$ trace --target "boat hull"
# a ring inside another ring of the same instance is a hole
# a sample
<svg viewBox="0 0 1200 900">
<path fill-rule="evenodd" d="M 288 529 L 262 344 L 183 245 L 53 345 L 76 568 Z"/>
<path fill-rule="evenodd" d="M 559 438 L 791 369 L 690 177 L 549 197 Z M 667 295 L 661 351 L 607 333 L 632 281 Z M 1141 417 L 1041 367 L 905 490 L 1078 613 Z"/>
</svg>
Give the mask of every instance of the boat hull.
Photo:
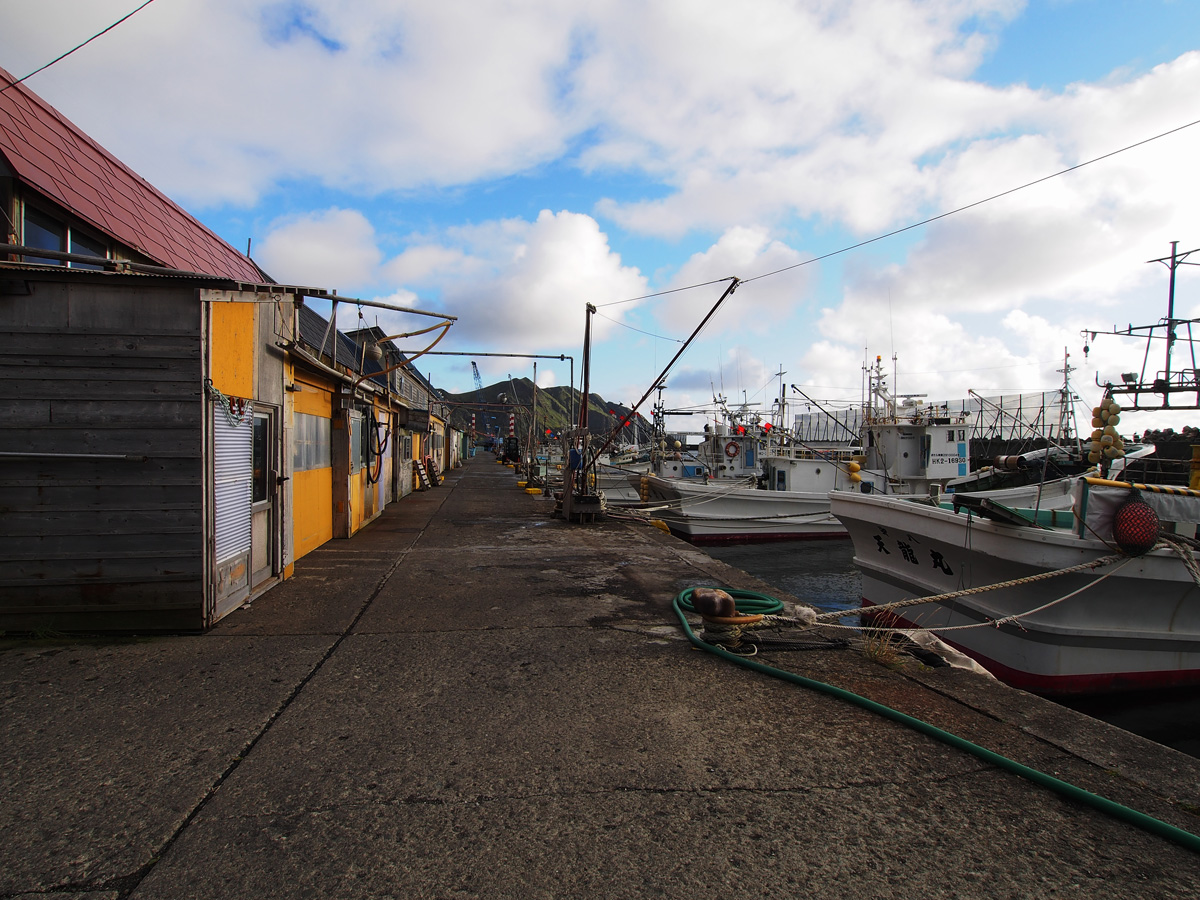
<svg viewBox="0 0 1200 900">
<path fill-rule="evenodd" d="M 1048 695 L 1084 694 L 1200 685 L 1200 591 L 1179 558 L 1170 550 L 1161 550 L 1094 570 L 907 607 L 885 615 L 902 626 L 927 629 L 969 655 L 1002 680 L 1017 687 Z M 855 561 L 862 574 L 863 606 L 869 619 L 869 607 L 1016 580 L 1099 559 L 1114 552 L 1104 543 L 1065 532 L 1016 527 L 897 498 L 839 495 L 832 498 L 833 511 L 846 526 L 855 547 Z M 998 625 L 990 623 L 1017 614 L 1020 621 Z"/>
<path fill-rule="evenodd" d="M 695 544 L 753 543 L 813 539 L 843 539 L 847 537 L 846 528 L 831 514 L 828 493 L 770 491 L 718 482 L 694 483 L 650 475 L 630 478 L 630 484 L 636 484 L 646 506 L 677 535 Z"/>
</svg>

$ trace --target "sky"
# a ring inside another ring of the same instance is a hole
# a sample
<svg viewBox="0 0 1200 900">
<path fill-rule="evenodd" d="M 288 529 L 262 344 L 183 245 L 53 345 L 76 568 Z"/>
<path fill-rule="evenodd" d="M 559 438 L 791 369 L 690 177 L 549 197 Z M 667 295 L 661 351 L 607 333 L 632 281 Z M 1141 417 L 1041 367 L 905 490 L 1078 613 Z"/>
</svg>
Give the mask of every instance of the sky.
<svg viewBox="0 0 1200 900">
<path fill-rule="evenodd" d="M 711 402 L 715 393 L 768 410 L 781 389 L 836 409 L 861 402 L 864 364 L 881 356 L 897 392 L 944 399 L 1059 388 L 1067 353 L 1073 385 L 1087 407 L 1100 400 L 1100 382 L 1166 366 L 1164 347 L 1102 333 L 1166 316 L 1169 269 L 1155 260 L 1200 246 L 1200 46 L 1200 3 L 1195 0 L 768 0 L 734 4 L 707 0 L 354 0 L 155 0 L 131 18 L 28 81 L 29 88 L 279 281 L 458 317 L 438 350 L 551 357 L 475 357 L 485 383 L 535 375 L 543 387 L 581 378 L 587 305 L 592 303 L 591 389 L 611 401 L 650 409 L 659 377 L 736 277 L 741 281 L 664 377 L 663 404 L 679 410 Z M 20 78 L 96 34 L 138 6 L 141 0 L 0 0 L 0 65 Z M 424 356 L 416 364 L 439 387 L 455 393 L 472 390 L 471 356 Z M 1182 265 L 1177 272 L 1175 315 L 1200 317 L 1200 268 Z M 407 334 L 430 320 L 362 307 L 364 322 Z M 1200 412 L 1127 416 L 1127 429 L 1200 424 Z M 1172 370 L 1195 367 L 1186 344 L 1176 344 Z M 360 309 L 341 303 L 338 327 L 354 327 Z M 672 425 L 699 431 L 700 419 L 674 419 Z M 399 346 L 414 353 L 426 344 L 407 338 Z"/>
</svg>

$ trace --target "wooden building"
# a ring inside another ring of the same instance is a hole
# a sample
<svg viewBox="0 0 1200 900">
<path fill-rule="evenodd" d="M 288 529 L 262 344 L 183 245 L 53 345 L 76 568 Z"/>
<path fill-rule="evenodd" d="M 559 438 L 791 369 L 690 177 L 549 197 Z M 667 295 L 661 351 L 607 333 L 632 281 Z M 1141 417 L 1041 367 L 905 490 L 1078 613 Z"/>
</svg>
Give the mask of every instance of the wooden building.
<svg viewBox="0 0 1200 900">
<path fill-rule="evenodd" d="M 200 630 L 290 575 L 296 560 L 332 538 L 350 536 L 411 484 L 412 458 L 403 455 L 411 427 L 428 421 L 428 407 L 413 410 L 377 365 L 369 373 L 349 340 L 304 304 L 329 292 L 275 284 L 259 268 L 131 171 L 20 84 L 0 94 L 0 207 L 7 236 L 0 248 L 0 619 L 0 630 Z"/>
</svg>

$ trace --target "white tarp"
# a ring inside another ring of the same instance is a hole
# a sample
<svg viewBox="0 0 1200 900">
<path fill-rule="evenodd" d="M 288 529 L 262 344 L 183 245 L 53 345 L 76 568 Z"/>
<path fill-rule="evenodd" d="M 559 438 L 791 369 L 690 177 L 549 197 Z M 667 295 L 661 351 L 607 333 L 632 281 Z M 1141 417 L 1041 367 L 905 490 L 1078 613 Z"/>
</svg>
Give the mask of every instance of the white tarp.
<svg viewBox="0 0 1200 900">
<path fill-rule="evenodd" d="M 1117 508 L 1128 499 L 1131 493 L 1130 488 L 1106 485 L 1088 485 L 1084 479 L 1078 479 L 1073 489 L 1073 506 L 1077 520 L 1086 491 L 1086 524 L 1085 537 L 1097 537 L 1106 541 L 1112 539 L 1113 521 Z M 1200 498 L 1146 490 L 1140 492 L 1141 498 L 1156 512 L 1161 522 L 1195 523 L 1200 520 Z"/>
</svg>

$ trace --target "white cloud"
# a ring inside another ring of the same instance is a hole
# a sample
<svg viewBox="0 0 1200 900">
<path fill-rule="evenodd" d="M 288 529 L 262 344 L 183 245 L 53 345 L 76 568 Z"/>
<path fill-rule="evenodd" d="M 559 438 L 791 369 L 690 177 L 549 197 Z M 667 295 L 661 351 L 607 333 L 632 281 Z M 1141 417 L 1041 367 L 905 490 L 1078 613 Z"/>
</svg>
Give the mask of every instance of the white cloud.
<svg viewBox="0 0 1200 900">
<path fill-rule="evenodd" d="M 767 0 L 745 5 L 706 0 L 595 0 L 591 3 L 474 4 L 467 17 L 453 4 L 315 0 L 174 0 L 154 5 L 32 80 L 30 86 L 151 182 L 196 211 L 270 200 L 283 208 L 316 210 L 280 219 L 266 206 L 246 218 L 271 223 L 253 255 L 279 280 L 402 298 L 399 305 L 440 308 L 461 318 L 448 341 L 468 349 L 569 352 L 581 345 L 584 303 L 639 296 L 655 289 L 631 259 L 674 288 L 734 275 L 747 279 L 997 193 L 1191 121 L 1200 87 L 1200 51 L 1132 76 L 1123 71 L 1060 91 L 979 82 L 973 74 L 1023 6 L 1021 0 Z M 686 360 L 675 383 L 710 381 L 736 347 L 784 362 L 805 384 L 858 385 L 864 353 L 896 351 L 912 391 L 1047 383 L 1066 342 L 1077 355 L 1081 328 L 1156 319 L 1164 309 L 1165 274 L 1144 261 L 1165 254 L 1172 239 L 1200 246 L 1199 126 L 1015 193 L 873 248 L 742 285 Z M 129 12 L 126 0 L 0 0 L 0 59 L 18 77 Z M 654 340 L 597 316 L 594 337 L 626 400 L 672 353 Z M 601 308 L 602 315 L 673 336 L 687 336 L 724 287 L 717 285 L 648 302 Z M 654 236 L 662 261 L 626 251 L 640 234 Z M 1103 341 L 1105 360 L 1129 367 L 1127 354 Z M 537 190 L 536 199 L 519 198 L 518 174 Z M 1080 375 L 1095 378 L 1097 346 Z M 472 206 L 494 190 L 510 199 Z"/>
<path fill-rule="evenodd" d="M 801 254 L 781 241 L 773 239 L 767 228 L 735 226 L 724 232 L 716 242 L 706 250 L 695 254 L 680 266 L 669 287 L 675 289 L 734 277 L 745 278 L 781 270 L 805 262 Z M 768 278 L 752 284 L 740 285 L 727 300 L 715 321 L 727 323 L 733 318 L 750 330 L 770 330 L 802 300 L 811 285 L 810 273 L 815 270 L 801 268 L 794 271 L 786 278 Z M 692 331 L 728 286 L 728 282 L 670 295 L 654 307 L 660 324 L 672 326 L 674 332 L 684 337 Z"/>
<path fill-rule="evenodd" d="M 65 113 L 163 189 L 193 205 L 252 201 L 280 180 L 313 180 L 366 195 L 427 184 L 453 184 L 522 169 L 558 155 L 572 126 L 560 108 L 555 74 L 568 57 L 571 20 L 554 5 L 477 6 L 465 17 L 453 5 L 372 0 L 347 4 L 228 0 L 175 0 L 147 8 L 95 43 L 32 81 L 31 88 L 62 100 Z M 128 12 L 128 3 L 56 0 L 9 12 L 0 46 L 6 65 L 20 75 L 58 54 L 69 38 L 89 36 Z M 141 115 L 95 116 L 87 111 L 111 107 L 114 96 L 129 97 L 131 84 Z M 86 71 L 104 71 L 104 78 L 79 77 Z"/>
<path fill-rule="evenodd" d="M 275 222 L 254 252 L 257 259 L 267 272 L 279 282 L 327 288 L 373 282 L 382 256 L 376 244 L 374 228 L 362 213 L 354 210 L 334 208 Z"/>
<path fill-rule="evenodd" d="M 439 235 L 425 236 L 380 269 L 388 276 L 409 276 L 413 287 L 437 292 L 437 307 L 459 318 L 452 332 L 454 346 L 470 350 L 497 346 L 510 353 L 540 353 L 575 355 L 583 337 L 586 304 L 647 293 L 645 279 L 634 269 L 623 265 L 594 219 L 581 213 L 543 211 L 535 221 L 505 220 L 449 230 Z M 597 341 L 613 331 L 622 314 L 620 307 L 606 310 L 607 318 L 594 318 L 593 326 Z M 486 363 L 479 361 L 482 368 L 511 370 L 514 363 Z"/>
<path fill-rule="evenodd" d="M 628 165 L 690 184 L 730 183 L 730 175 L 827 146 L 830 130 L 886 132 L 878 110 L 899 95 L 954 104 L 931 128 L 914 130 L 937 139 L 988 90 L 962 82 L 985 48 L 971 22 L 1013 14 L 1011 0 L 960 0 L 921 4 L 889 0 L 813 5 L 767 0 L 748 8 L 707 0 L 643 3 L 615 0 L 578 6 L 550 3 L 476 5 L 466 17 L 452 5 L 371 0 L 348 4 L 229 0 L 175 0 L 149 7 L 74 57 L 37 76 L 31 87 L 61 100 L 65 112 L 162 188 L 191 204 L 248 203 L 280 183 L 309 180 L 367 195 L 427 186 L 455 185 L 519 172 L 555 159 L 585 134 L 583 161 L 586 166 Z M 0 49 L 18 75 L 60 52 L 65 38 L 89 36 L 128 11 L 120 0 L 54 0 L 10 11 Z M 110 116 L 94 114 L 135 83 L 139 107 L 154 115 Z"/>
</svg>

